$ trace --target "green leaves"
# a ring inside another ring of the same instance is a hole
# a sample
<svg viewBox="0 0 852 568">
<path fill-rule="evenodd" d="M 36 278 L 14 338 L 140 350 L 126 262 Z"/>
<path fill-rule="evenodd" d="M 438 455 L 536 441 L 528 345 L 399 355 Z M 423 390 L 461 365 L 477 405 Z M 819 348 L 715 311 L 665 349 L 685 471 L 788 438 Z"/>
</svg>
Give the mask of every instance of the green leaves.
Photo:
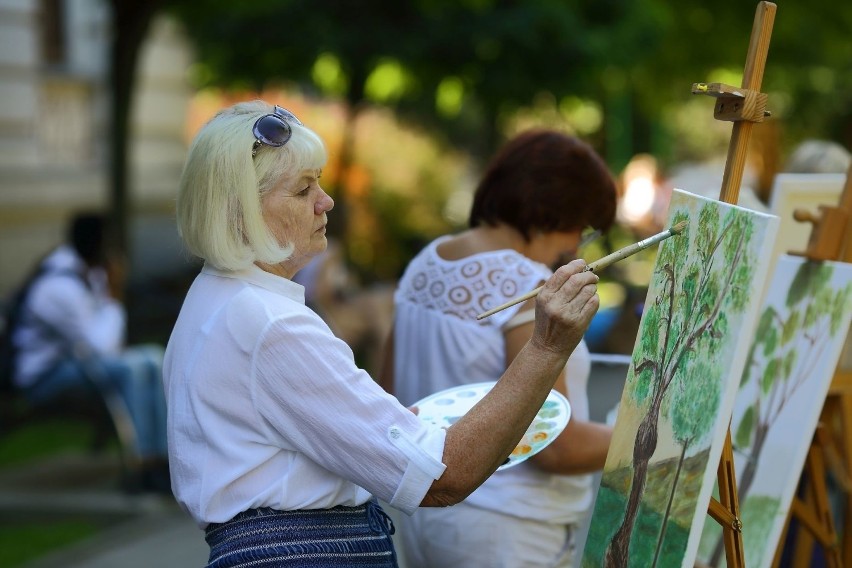
<svg viewBox="0 0 852 568">
<path fill-rule="evenodd" d="M 750 406 L 743 415 L 736 429 L 733 442 L 737 448 L 746 448 L 750 446 L 753 433 L 756 422 L 755 417 L 756 412 L 754 407 Z"/>
</svg>

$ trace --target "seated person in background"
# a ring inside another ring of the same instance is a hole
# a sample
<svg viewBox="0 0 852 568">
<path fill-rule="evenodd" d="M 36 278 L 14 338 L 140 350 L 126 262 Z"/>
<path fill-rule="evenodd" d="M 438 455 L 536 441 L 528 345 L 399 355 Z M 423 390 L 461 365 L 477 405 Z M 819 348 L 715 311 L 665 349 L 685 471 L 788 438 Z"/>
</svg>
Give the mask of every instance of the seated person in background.
<svg viewBox="0 0 852 568">
<path fill-rule="evenodd" d="M 537 130 L 519 134 L 494 157 L 477 187 L 466 232 L 437 238 L 410 262 L 396 290 L 394 330 L 389 339 L 381 384 L 409 406 L 422 398 L 451 387 L 499 379 L 534 334 L 535 300 L 512 306 L 480 321 L 474 316 L 541 285 L 552 275 L 550 267 L 566 256 L 574 258 L 582 230 L 589 225 L 604 231 L 613 224 L 616 206 L 616 185 L 603 160 L 584 141 L 555 131 Z M 592 472 L 603 468 L 612 434 L 610 426 L 590 422 L 586 386 L 592 364 L 585 342 L 581 341 L 551 387 L 568 397 L 573 411 L 568 425 L 552 444 L 523 464 L 495 473 L 463 502 L 451 508 L 419 510 L 398 522 L 409 567 L 473 568 L 554 567 L 571 566 L 576 529 L 584 522 L 593 499 Z"/>
<path fill-rule="evenodd" d="M 169 491 L 166 439 L 166 413 L 162 379 L 163 347 L 152 345 L 125 347 L 126 315 L 121 300 L 124 280 L 123 267 L 107 254 L 107 220 L 99 214 L 77 214 L 70 224 L 67 241 L 48 254 L 36 268 L 27 285 L 27 291 L 12 337 L 16 347 L 14 384 L 33 405 L 50 403 L 68 392 L 96 387 L 105 390 L 114 389 L 125 402 L 135 430 L 140 490 Z"/>
</svg>

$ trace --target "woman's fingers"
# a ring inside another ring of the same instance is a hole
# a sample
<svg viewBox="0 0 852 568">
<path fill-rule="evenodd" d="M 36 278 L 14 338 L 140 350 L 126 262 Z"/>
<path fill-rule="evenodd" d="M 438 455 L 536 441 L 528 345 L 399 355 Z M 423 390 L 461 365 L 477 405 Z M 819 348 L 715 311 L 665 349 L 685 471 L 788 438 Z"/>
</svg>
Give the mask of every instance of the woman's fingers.
<svg viewBox="0 0 852 568">
<path fill-rule="evenodd" d="M 547 304 L 553 298 L 566 304 L 570 303 L 576 299 L 583 303 L 596 293 L 596 287 L 599 277 L 591 271 L 583 272 L 586 265 L 583 260 L 579 259 L 559 268 L 546 282 L 540 295 L 545 294 L 543 299 Z"/>
<path fill-rule="evenodd" d="M 535 332 L 541 342 L 556 351 L 574 348 L 585 332 L 599 306 L 597 291 L 598 276 L 592 272 L 584 272 L 585 261 L 578 259 L 558 269 L 545 284 L 537 299 L 537 308 L 540 312 L 541 318 L 537 319 Z"/>
</svg>

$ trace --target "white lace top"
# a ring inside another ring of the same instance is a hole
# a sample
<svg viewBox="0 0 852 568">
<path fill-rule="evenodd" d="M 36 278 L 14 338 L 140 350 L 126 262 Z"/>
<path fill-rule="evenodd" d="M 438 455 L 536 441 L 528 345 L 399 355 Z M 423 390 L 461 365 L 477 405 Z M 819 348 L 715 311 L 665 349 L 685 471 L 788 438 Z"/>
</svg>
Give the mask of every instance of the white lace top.
<svg viewBox="0 0 852 568">
<path fill-rule="evenodd" d="M 442 259 L 437 252 L 438 245 L 450 237 L 441 237 L 428 245 L 412 260 L 401 279 L 395 295 L 395 393 L 405 406 L 436 392 L 463 384 L 498 380 L 506 369 L 506 352 L 502 327 L 517 314 L 523 304 L 519 304 L 479 321 L 476 315 L 537 287 L 552 274 L 545 265 L 532 261 L 513 250 L 490 251 L 454 261 Z M 467 498 L 467 503 L 521 517 L 568 524 L 581 521 L 592 501 L 591 475 L 563 476 L 544 473 L 528 462 L 496 473 Z M 573 415 L 582 420 L 588 420 L 586 385 L 590 370 L 590 358 L 585 343 L 580 343 L 565 368 Z"/>
</svg>

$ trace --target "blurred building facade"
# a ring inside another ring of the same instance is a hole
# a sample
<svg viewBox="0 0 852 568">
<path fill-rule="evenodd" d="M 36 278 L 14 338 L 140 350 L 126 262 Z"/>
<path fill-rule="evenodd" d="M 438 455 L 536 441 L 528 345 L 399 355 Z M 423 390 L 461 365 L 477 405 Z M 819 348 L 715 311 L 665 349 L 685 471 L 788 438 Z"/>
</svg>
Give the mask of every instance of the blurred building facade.
<svg viewBox="0 0 852 568">
<path fill-rule="evenodd" d="M 110 94 L 107 89 L 108 49 L 113 31 L 109 4 L 103 0 L 0 0 L 0 297 L 6 298 L 40 256 L 62 240 L 65 222 L 73 211 L 84 208 L 106 208 L 109 204 L 108 170 Z M 186 260 L 181 255 L 173 219 L 174 198 L 186 150 L 186 114 L 192 92 L 187 80 L 187 69 L 192 61 L 191 49 L 177 24 L 163 16 L 154 20 L 140 54 L 130 127 L 131 135 L 129 147 L 130 259 L 131 276 L 149 276 L 175 269 Z"/>
</svg>

